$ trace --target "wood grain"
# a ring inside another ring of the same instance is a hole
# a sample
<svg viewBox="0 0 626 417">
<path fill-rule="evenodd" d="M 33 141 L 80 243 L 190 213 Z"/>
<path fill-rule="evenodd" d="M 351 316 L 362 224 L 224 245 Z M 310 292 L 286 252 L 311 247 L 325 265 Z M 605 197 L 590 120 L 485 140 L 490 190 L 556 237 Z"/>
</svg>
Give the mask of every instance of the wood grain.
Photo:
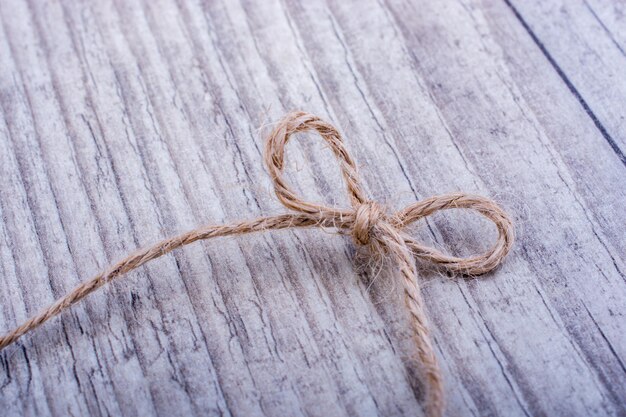
<svg viewBox="0 0 626 417">
<path fill-rule="evenodd" d="M 290 109 L 303 109 L 329 119 L 342 130 L 371 196 L 395 209 L 433 194 L 461 190 L 495 197 L 511 212 L 518 226 L 518 242 L 502 268 L 478 280 L 443 276 L 423 264 L 421 281 L 446 382 L 448 415 L 489 415 L 626 416 L 626 157 L 626 72 L 624 4 L 605 0 L 561 1 L 474 0 L 345 2 L 146 0 L 67 1 L 3 0 L 0 5 L 0 331 L 6 330 L 135 248 L 201 224 L 225 222 L 282 212 L 261 162 L 264 131 Z M 105 289 L 0 354 L 0 414 L 9 416 L 88 415 L 325 415 L 416 415 L 421 395 L 409 361 L 413 349 L 392 264 L 373 270 L 353 262 L 354 248 L 348 238 L 312 230 L 279 232 L 196 244 L 154 262 Z M 289 176 L 295 187 L 312 200 L 347 204 L 337 166 L 318 138 L 304 136 L 288 146 Z M 418 238 L 462 255 L 485 249 L 496 233 L 487 223 L 467 213 L 435 215 L 413 231 Z"/>
</svg>

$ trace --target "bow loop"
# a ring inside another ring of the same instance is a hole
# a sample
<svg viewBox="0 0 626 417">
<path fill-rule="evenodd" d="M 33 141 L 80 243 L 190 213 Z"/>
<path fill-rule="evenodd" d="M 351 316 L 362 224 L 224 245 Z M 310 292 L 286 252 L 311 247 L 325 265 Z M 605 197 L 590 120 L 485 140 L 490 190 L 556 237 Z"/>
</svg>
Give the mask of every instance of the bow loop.
<svg viewBox="0 0 626 417">
<path fill-rule="evenodd" d="M 495 244 L 488 250 L 481 254 L 463 258 L 445 254 L 436 249 L 422 244 L 410 238 L 405 238 L 405 242 L 415 256 L 440 265 L 449 271 L 462 273 L 468 275 L 480 275 L 495 269 L 504 259 L 512 246 L 514 239 L 514 227 L 507 214 L 496 204 L 490 199 L 476 195 L 461 193 L 452 193 L 430 197 L 410 205 L 396 213 L 392 224 L 399 228 L 403 228 L 416 221 L 441 210 L 456 209 L 471 209 L 493 222 L 497 229 L 498 237 Z"/>
<path fill-rule="evenodd" d="M 328 207 L 305 201 L 292 191 L 283 177 L 284 161 L 284 149 L 292 134 L 312 130 L 317 132 L 328 144 L 339 163 L 341 172 L 346 184 L 352 206 L 356 208 L 367 201 L 365 194 L 362 189 L 355 164 L 344 145 L 341 136 L 335 127 L 315 116 L 298 110 L 289 114 L 278 123 L 269 135 L 264 155 L 265 162 L 274 184 L 275 192 L 279 200 L 287 207 L 293 210 L 310 214 L 319 214 L 323 212 L 340 212 L 340 214 L 348 214 L 353 211 Z"/>
</svg>

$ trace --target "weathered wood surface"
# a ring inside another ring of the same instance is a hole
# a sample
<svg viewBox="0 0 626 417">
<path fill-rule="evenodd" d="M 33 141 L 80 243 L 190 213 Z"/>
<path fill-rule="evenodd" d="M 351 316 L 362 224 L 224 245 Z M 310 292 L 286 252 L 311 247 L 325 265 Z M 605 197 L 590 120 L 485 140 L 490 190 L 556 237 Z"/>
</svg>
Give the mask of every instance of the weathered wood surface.
<svg viewBox="0 0 626 417">
<path fill-rule="evenodd" d="M 345 2 L 247 1 L 73 1 L 1 0 L 0 19 L 0 332 L 10 328 L 132 249 L 201 224 L 225 222 L 281 212 L 261 163 L 263 126 L 297 107 L 331 119 L 344 132 L 371 196 L 397 208 L 422 197 L 459 189 L 493 196 L 513 214 L 518 227 L 518 242 L 504 266 L 488 276 L 470 280 L 443 276 L 423 265 L 422 285 L 447 386 L 447 415 L 555 416 L 626 415 L 626 121 L 626 4 L 609 0 Z M 240 415 L 419 415 L 419 388 L 405 359 L 413 353 L 392 266 L 377 274 L 355 270 L 350 239 L 313 230 L 280 232 L 197 244 L 154 262 L 101 291 L 0 354 L 0 415 Z M 310 198 L 347 204 L 336 165 L 318 138 L 289 144 L 290 178 Z M 495 232 L 473 215 L 450 213 L 437 215 L 415 231 L 417 237 L 462 255 L 485 249 Z"/>
</svg>

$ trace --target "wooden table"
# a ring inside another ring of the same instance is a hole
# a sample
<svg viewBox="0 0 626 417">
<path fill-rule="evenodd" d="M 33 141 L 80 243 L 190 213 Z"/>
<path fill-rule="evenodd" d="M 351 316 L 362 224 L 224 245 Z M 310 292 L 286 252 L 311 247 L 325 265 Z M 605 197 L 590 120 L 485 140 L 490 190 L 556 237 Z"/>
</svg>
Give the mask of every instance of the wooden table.
<svg viewBox="0 0 626 417">
<path fill-rule="evenodd" d="M 460 190 L 492 196 L 512 214 L 517 226 L 517 244 L 501 269 L 480 278 L 451 277 L 421 263 L 420 279 L 446 384 L 447 415 L 554 416 L 626 416 L 626 2 L 609 0 L 399 1 L 348 2 L 145 0 L 141 1 L 1 0 L 0 13 L 0 329 L 3 333 L 135 248 L 203 224 L 227 222 L 282 212 L 262 163 L 262 146 L 269 126 L 291 108 L 313 112 L 337 125 L 358 164 L 369 195 L 395 209 L 430 195 Z M 414 374 L 413 351 L 394 264 L 368 268 L 353 264 L 355 250 L 350 238 L 314 229 L 277 232 L 198 243 L 160 259 L 112 284 L 0 353 L 0 415 L 86 415 L 387 416 L 419 414 L 420 385 Z M 336 162 L 318 137 L 304 135 L 288 147 L 288 178 L 307 199 L 348 205 Z M 496 234 L 492 226 L 472 213 L 452 212 L 433 216 L 412 231 L 417 239 L 464 256 L 487 249 Z"/>
</svg>

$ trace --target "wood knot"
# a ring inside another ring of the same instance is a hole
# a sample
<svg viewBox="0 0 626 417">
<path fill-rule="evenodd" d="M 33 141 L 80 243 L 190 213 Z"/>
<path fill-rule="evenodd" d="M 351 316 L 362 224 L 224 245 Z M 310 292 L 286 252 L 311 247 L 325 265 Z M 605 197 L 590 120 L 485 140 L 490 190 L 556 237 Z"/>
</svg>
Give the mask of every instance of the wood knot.
<svg viewBox="0 0 626 417">
<path fill-rule="evenodd" d="M 357 206 L 355 213 L 355 218 L 352 230 L 352 235 L 356 244 L 366 246 L 370 244 L 375 227 L 380 221 L 385 221 L 387 217 L 383 208 L 377 203 L 373 201 L 367 201 Z"/>
</svg>

